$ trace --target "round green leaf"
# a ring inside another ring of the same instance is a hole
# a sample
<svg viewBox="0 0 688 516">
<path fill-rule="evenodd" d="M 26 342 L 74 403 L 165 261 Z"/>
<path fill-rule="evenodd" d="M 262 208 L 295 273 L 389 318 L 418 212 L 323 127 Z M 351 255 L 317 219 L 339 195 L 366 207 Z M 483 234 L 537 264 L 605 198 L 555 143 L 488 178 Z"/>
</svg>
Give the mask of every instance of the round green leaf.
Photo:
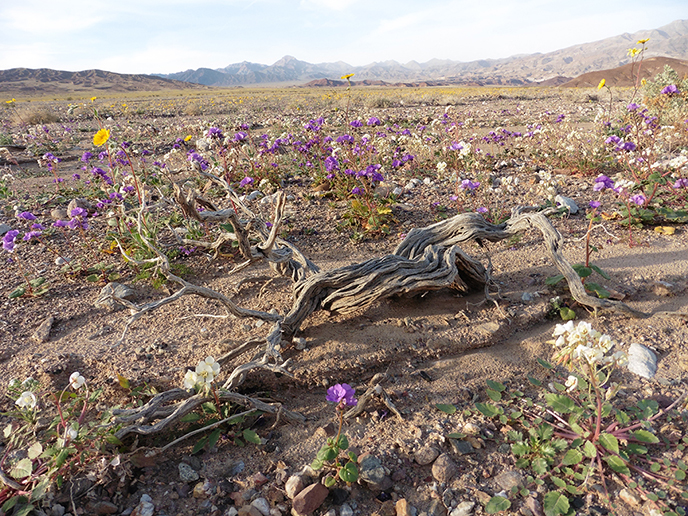
<svg viewBox="0 0 688 516">
<path fill-rule="evenodd" d="M 582 453 L 574 449 L 569 449 L 562 460 L 563 465 L 573 465 L 577 464 L 581 461 L 583 457 Z"/>
<path fill-rule="evenodd" d="M 450 415 L 455 413 L 457 409 L 454 405 L 450 404 L 436 404 L 435 407 L 439 410 L 445 413 Z"/>
<path fill-rule="evenodd" d="M 493 496 L 489 501 L 485 507 L 485 512 L 488 514 L 494 514 L 509 509 L 511 506 L 511 502 L 507 498 L 500 496 Z"/>
<path fill-rule="evenodd" d="M 543 508 L 546 516 L 560 516 L 568 513 L 569 509 L 569 501 L 566 496 L 558 492 L 554 491 L 546 494 L 544 498 Z"/>
<path fill-rule="evenodd" d="M 347 462 L 339 471 L 339 477 L 344 481 L 348 483 L 353 483 L 357 481 L 359 474 L 357 466 L 352 462 Z"/>
</svg>

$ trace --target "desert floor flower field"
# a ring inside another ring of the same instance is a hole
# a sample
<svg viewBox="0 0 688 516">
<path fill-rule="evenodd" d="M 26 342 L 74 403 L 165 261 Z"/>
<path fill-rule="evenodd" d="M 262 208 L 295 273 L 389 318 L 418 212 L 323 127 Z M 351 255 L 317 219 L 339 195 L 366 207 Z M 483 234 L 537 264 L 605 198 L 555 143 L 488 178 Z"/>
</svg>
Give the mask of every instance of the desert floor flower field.
<svg viewBox="0 0 688 516">
<path fill-rule="evenodd" d="M 326 438 L 344 433 L 358 461 L 358 482 L 336 484 L 311 514 L 483 514 L 493 496 L 525 482 L 500 425 L 472 409 L 486 400 L 486 379 L 537 397 L 528 377 L 552 381 L 536 359 L 553 360 L 552 334 L 563 317 L 586 321 L 616 342 L 615 353 L 639 343 L 656 353 L 658 368 L 651 380 L 621 368 L 610 379 L 622 386 L 615 395 L 629 405 L 648 398 L 667 408 L 687 390 L 688 376 L 688 110 L 679 111 L 682 84 L 645 98 L 631 90 L 614 90 L 611 102 L 603 91 L 525 88 L 315 90 L 229 90 L 55 99 L 12 99 L 0 113 L 0 232 L 3 242 L 0 282 L 0 375 L 7 383 L 31 378 L 42 387 L 3 398 L 0 411 L 52 409 L 51 399 L 73 383 L 100 394 L 88 407 L 96 419 L 110 409 L 142 406 L 158 393 L 181 388 L 207 393 L 209 402 L 168 430 L 150 435 L 131 434 L 102 451 L 110 469 L 75 459 L 68 473 L 70 490 L 52 487 L 43 506 L 45 513 L 122 514 L 178 515 L 290 514 L 295 494 L 287 481 L 312 463 Z M 682 312 L 684 316 L 635 318 L 612 311 L 594 311 L 573 301 L 565 282 L 548 281 L 559 273 L 536 230 L 502 240 L 459 243 L 463 251 L 489 269 L 490 302 L 482 287 L 460 295 L 449 289 L 378 299 L 368 308 L 347 313 L 316 309 L 278 350 L 288 366 L 248 370 L 236 392 L 305 416 L 302 424 L 261 410 L 191 437 L 151 457 L 145 450 L 161 448 L 216 417 L 228 419 L 243 410 L 222 398 L 220 388 L 235 366 L 255 359 L 256 347 L 241 348 L 247 341 L 265 339 L 275 321 L 290 312 L 296 291 L 292 276 L 276 274 L 264 260 L 249 264 L 232 219 L 212 219 L 211 214 L 234 211 L 239 221 L 250 212 L 261 222 L 260 235 L 293 247 L 324 272 L 392 253 L 411 231 L 466 213 L 478 213 L 491 225 L 507 221 L 514 207 L 562 208 L 548 218 L 563 238 L 562 254 L 584 278 L 590 294 L 622 302 L 643 313 Z M 239 307 L 267 314 L 264 318 L 233 316 L 220 299 L 190 295 L 161 304 L 128 324 L 131 310 L 171 297 L 181 286 L 163 273 L 149 242 L 164 256 L 172 275 L 223 295 Z M 379 384 L 387 398 L 375 395 L 356 417 L 345 419 L 338 434 L 331 403 L 335 385 L 347 385 L 346 400 Z M 685 417 L 654 426 L 659 437 L 670 445 L 659 455 L 671 461 L 687 461 Z M 617 514 L 648 514 L 651 502 L 608 477 L 609 496 Z M 577 514 L 605 514 L 608 509 L 599 488 L 569 496 Z M 506 514 L 542 514 L 542 493 L 513 498 Z M 102 302 L 102 288 L 115 283 L 128 287 L 125 305 Z M 286 199 L 282 220 L 275 220 L 275 204 Z M 669 494 L 673 509 L 688 503 Z M 214 360 L 244 348 L 221 365 Z M 9 472 L 7 453 L 0 466 Z M 566 388 L 579 385 L 572 376 Z"/>
</svg>

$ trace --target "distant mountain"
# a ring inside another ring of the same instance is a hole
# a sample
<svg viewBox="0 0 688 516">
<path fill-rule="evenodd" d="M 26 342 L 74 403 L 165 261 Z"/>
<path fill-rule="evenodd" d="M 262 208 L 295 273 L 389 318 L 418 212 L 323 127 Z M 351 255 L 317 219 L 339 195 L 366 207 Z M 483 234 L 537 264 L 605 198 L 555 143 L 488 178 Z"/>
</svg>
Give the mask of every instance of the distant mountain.
<svg viewBox="0 0 688 516">
<path fill-rule="evenodd" d="M 101 70 L 88 70 L 77 72 L 61 71 L 49 69 L 37 69 L 15 68 L 7 70 L 0 70 L 0 92 L 16 95 L 86 93 L 91 93 L 97 90 L 106 90 L 112 92 L 169 90 L 176 89 L 202 88 L 204 86 L 147 75 L 118 74 Z"/>
<path fill-rule="evenodd" d="M 382 81 L 394 83 L 414 83 L 425 82 L 520 85 L 545 81 L 549 83 L 559 84 L 582 74 L 622 66 L 630 62 L 627 50 L 637 45 L 637 40 L 649 38 L 645 58 L 661 56 L 679 59 L 688 59 L 688 20 L 678 20 L 657 29 L 628 33 L 543 54 L 520 55 L 499 59 L 485 59 L 468 62 L 434 59 L 424 63 L 413 61 L 403 64 L 393 61 L 376 62 L 361 66 L 352 66 L 344 62 L 311 64 L 288 55 L 271 65 L 243 62 L 212 71 L 206 68 L 159 76 L 211 86 L 229 86 L 274 83 L 304 84 L 322 79 L 337 80 L 344 74 L 355 73 L 355 81 Z"/>
<path fill-rule="evenodd" d="M 641 79 L 651 79 L 664 70 L 665 66 L 669 66 L 681 77 L 688 76 L 688 61 L 662 57 L 651 57 L 643 60 L 642 64 L 628 64 L 612 69 L 589 72 L 567 82 L 561 85 L 564 87 L 590 87 L 597 86 L 603 78 L 607 86 L 633 86 L 637 80 L 638 72 Z"/>
</svg>

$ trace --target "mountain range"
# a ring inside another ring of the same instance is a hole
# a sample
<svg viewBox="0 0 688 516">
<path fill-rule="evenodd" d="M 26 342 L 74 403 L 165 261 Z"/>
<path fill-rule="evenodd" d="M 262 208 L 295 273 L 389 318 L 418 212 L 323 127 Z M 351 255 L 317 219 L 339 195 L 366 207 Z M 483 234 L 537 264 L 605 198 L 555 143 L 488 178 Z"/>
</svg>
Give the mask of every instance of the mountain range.
<svg viewBox="0 0 688 516">
<path fill-rule="evenodd" d="M 394 60 L 373 63 L 363 66 L 352 66 L 344 62 L 312 64 L 287 55 L 271 65 L 247 62 L 236 63 L 220 69 L 201 68 L 166 75 L 156 74 L 160 77 L 210 86 L 232 86 L 258 84 L 304 84 L 312 81 L 337 80 L 344 74 L 355 73 L 355 81 L 384 81 L 388 83 L 411 83 L 498 84 L 522 85 L 552 80 L 557 77 L 571 78 L 590 72 L 620 67 L 629 63 L 628 48 L 639 47 L 636 41 L 649 38 L 644 58 L 661 56 L 684 60 L 688 59 L 688 20 L 678 20 L 654 30 L 643 30 L 631 34 L 627 33 L 594 42 L 581 44 L 550 52 L 464 62 L 435 59 L 422 63 L 412 61 L 402 64 Z"/>
</svg>

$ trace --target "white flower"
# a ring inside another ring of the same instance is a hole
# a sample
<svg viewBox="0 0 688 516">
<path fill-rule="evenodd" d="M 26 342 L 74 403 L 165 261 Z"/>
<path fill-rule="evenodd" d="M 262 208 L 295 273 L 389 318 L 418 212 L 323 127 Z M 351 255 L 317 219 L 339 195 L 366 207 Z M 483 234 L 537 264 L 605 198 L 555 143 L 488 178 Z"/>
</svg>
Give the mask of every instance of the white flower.
<svg viewBox="0 0 688 516">
<path fill-rule="evenodd" d="M 199 377 L 197 373 L 188 369 L 184 378 L 184 389 L 190 389 L 194 388 L 199 381 Z"/>
<path fill-rule="evenodd" d="M 557 324 L 554 331 L 553 336 L 557 337 L 571 332 L 574 328 L 573 321 L 569 321 L 565 324 Z"/>
<path fill-rule="evenodd" d="M 66 429 L 65 433 L 65 437 L 68 439 L 73 440 L 77 438 L 78 436 L 78 425 L 77 423 L 73 423 Z"/>
<path fill-rule="evenodd" d="M 37 399 L 34 393 L 30 391 L 24 391 L 20 396 L 15 402 L 17 406 L 23 409 L 28 409 L 30 410 L 36 407 Z"/>
<path fill-rule="evenodd" d="M 614 344 L 610 336 L 606 335 L 600 335 L 598 343 L 598 347 L 602 349 L 605 353 L 609 351 Z"/>
<path fill-rule="evenodd" d="M 205 382 L 205 383 L 209 385 L 219 373 L 220 369 L 220 364 L 216 362 L 214 358 L 209 356 L 203 361 L 199 362 L 196 368 L 196 373 L 199 377 L 199 381 L 202 378 Z"/>
<path fill-rule="evenodd" d="M 447 166 L 446 162 L 438 162 L 436 166 L 437 172 L 440 173 L 444 172 Z"/>
<path fill-rule="evenodd" d="M 70 376 L 69 380 L 70 384 L 70 385 L 74 390 L 78 390 L 79 389 L 83 386 L 85 385 L 85 378 L 78 372 L 73 372 Z"/>
<path fill-rule="evenodd" d="M 622 351 L 618 351 L 612 355 L 612 359 L 616 362 L 616 364 L 620 366 L 624 366 L 628 364 L 628 356 L 626 352 Z"/>
<path fill-rule="evenodd" d="M 566 379 L 565 385 L 567 392 L 570 392 L 574 390 L 578 385 L 578 381 L 579 381 L 577 377 L 572 375 L 569 375 L 567 381 Z"/>
<path fill-rule="evenodd" d="M 602 351 L 599 349 L 583 345 L 579 345 L 573 352 L 573 359 L 581 358 L 585 359 L 589 364 L 593 364 L 600 361 L 604 355 Z"/>
</svg>

